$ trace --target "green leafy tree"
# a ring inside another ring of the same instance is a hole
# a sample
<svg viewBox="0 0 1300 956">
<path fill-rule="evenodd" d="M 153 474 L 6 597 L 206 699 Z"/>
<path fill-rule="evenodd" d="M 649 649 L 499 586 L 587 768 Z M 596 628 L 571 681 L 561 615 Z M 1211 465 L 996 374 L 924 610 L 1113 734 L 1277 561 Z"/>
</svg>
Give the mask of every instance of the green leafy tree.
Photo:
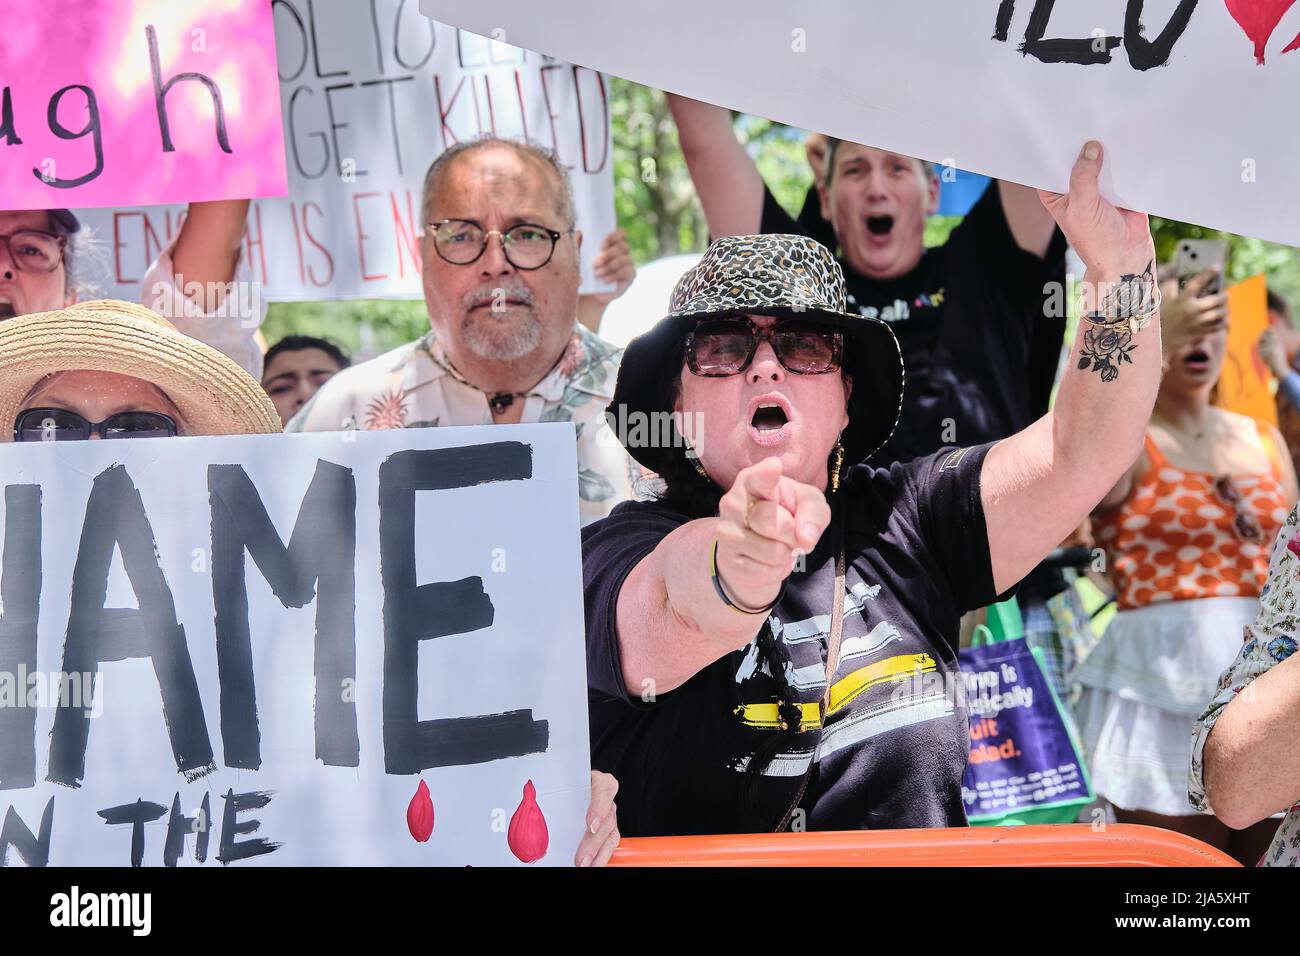
<svg viewBox="0 0 1300 956">
<path fill-rule="evenodd" d="M 639 263 L 674 254 L 702 250 L 707 241 L 707 227 L 688 172 L 665 95 L 660 91 L 617 78 L 610 78 L 611 96 L 615 207 L 619 225 L 626 230 L 635 261 Z"/>
<path fill-rule="evenodd" d="M 372 357 L 418 338 L 429 330 L 429 321 L 423 300 L 349 300 L 341 301 L 287 303 L 272 303 L 261 331 L 269 346 L 288 334 L 308 335 L 333 341 L 351 356 L 360 359 Z"/>
</svg>

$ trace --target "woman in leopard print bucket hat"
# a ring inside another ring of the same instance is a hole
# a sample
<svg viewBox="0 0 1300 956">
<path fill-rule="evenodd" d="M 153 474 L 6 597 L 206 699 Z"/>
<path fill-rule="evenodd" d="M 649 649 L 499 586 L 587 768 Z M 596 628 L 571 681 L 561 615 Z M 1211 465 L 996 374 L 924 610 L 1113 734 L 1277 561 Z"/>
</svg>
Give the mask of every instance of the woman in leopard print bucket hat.
<svg viewBox="0 0 1300 956">
<path fill-rule="evenodd" d="M 1069 193 L 1042 196 L 1086 265 L 1083 311 L 1090 323 L 1131 328 L 1133 348 L 1120 374 L 1101 376 L 1081 333 L 1052 413 L 1019 434 L 992 445 L 948 449 L 910 463 L 875 469 L 864 461 L 887 440 L 896 423 L 904 382 L 898 348 L 888 325 L 845 313 L 844 277 L 828 250 L 801 236 L 719 238 L 673 293 L 670 315 L 627 347 L 609 414 L 612 427 L 631 455 L 666 483 L 658 500 L 625 503 L 584 531 L 584 571 L 593 765 L 620 778 L 619 823 L 623 835 L 965 825 L 961 782 L 969 750 L 968 721 L 956 660 L 960 615 L 997 600 L 1073 529 L 1138 455 L 1162 366 L 1147 217 L 1117 209 L 1098 194 L 1101 146 L 1090 143 L 1074 166 Z"/>
</svg>

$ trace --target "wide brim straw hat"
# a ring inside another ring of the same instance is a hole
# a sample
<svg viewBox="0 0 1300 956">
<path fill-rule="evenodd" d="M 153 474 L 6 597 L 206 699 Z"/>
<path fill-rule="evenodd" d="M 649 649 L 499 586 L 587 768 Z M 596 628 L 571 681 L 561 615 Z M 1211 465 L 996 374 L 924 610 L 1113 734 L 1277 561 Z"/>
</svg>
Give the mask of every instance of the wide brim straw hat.
<svg viewBox="0 0 1300 956">
<path fill-rule="evenodd" d="M 138 304 L 116 300 L 97 300 L 0 322 L 0 441 L 13 441 L 15 419 L 33 388 L 43 379 L 57 372 L 83 370 L 115 373 L 143 380 L 163 391 L 183 417 L 187 435 L 269 434 L 282 431 L 280 419 L 271 401 L 257 381 L 225 354 L 179 331 L 159 314 Z"/>
<path fill-rule="evenodd" d="M 806 236 L 772 234 L 718 238 L 709 246 L 699 263 L 684 275 L 675 288 L 666 317 L 626 346 L 607 416 L 616 435 L 632 457 L 653 472 L 662 472 L 674 456 L 684 455 L 684 442 L 633 442 L 624 423 L 671 411 L 663 407 L 665 376 L 680 375 L 683 341 L 700 320 L 735 315 L 755 314 L 810 320 L 844 332 L 843 370 L 853 381 L 848 407 L 849 423 L 842 436 L 847 463 L 867 461 L 889 441 L 900 417 L 904 385 L 904 366 L 898 341 L 886 322 L 846 312 L 846 289 L 842 269 L 828 249 Z"/>
</svg>

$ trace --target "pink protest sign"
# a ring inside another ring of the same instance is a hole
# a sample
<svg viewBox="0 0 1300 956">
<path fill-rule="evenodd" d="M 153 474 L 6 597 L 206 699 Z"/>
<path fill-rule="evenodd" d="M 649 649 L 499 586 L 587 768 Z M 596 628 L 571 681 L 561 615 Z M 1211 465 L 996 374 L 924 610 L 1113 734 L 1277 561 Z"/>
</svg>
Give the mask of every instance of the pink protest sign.
<svg viewBox="0 0 1300 956">
<path fill-rule="evenodd" d="M 150 204 L 283 195 L 287 192 L 272 6 L 264 0 L 11 0 L 0 33 L 0 210 Z"/>
</svg>

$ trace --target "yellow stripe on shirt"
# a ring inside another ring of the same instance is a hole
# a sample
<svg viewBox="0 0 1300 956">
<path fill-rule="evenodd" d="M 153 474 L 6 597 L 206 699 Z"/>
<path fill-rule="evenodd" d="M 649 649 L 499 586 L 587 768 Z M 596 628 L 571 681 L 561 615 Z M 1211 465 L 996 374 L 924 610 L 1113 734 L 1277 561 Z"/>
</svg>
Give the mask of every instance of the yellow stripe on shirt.
<svg viewBox="0 0 1300 956">
<path fill-rule="evenodd" d="M 921 674 L 933 672 L 938 668 L 935 662 L 927 653 L 911 655 L 898 655 L 868 665 L 858 669 L 833 684 L 831 690 L 829 712 L 834 713 L 872 687 L 889 682 L 897 682 Z"/>
<path fill-rule="evenodd" d="M 742 722 L 749 726 L 760 728 L 775 729 L 779 727 L 780 720 L 777 703 L 760 703 L 756 704 L 743 704 L 735 709 L 741 717 Z M 805 730 L 820 726 L 820 702 L 799 703 L 802 713 L 801 729 Z"/>
</svg>

